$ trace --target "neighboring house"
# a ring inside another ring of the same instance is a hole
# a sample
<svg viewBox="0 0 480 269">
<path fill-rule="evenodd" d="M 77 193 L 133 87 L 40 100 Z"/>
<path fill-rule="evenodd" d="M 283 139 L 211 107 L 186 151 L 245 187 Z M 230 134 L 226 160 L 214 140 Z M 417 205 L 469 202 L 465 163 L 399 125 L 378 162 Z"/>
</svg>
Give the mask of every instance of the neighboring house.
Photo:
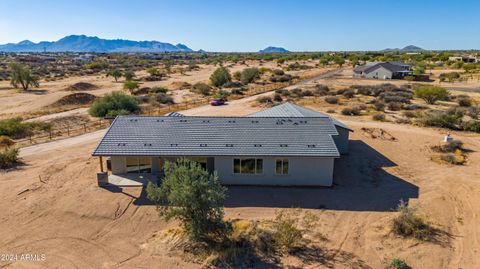
<svg viewBox="0 0 480 269">
<path fill-rule="evenodd" d="M 449 57 L 449 61 L 461 61 L 465 63 L 480 63 L 480 55 L 470 54 L 463 54 L 465 55 L 457 56 L 451 56 Z"/>
<path fill-rule="evenodd" d="M 326 115 L 290 103 L 286 103 L 245 117 L 221 117 L 187 116 L 177 113 L 167 116 L 118 116 L 112 124 L 92 155 L 100 157 L 102 173 L 98 174 L 99 182 L 104 181 L 117 185 L 144 185 L 147 179 L 154 180 L 162 176 L 162 171 L 165 161 L 174 161 L 178 158 L 185 157 L 198 162 L 210 172 L 216 171 L 222 184 L 229 185 L 271 185 L 294 186 L 331 186 L 333 180 L 334 160 L 348 151 L 348 134 L 351 130 L 342 123 Z M 111 158 L 107 164 L 111 175 L 104 173 L 102 157 Z"/>
<path fill-rule="evenodd" d="M 401 79 L 406 76 L 412 75 L 411 66 L 407 64 L 401 62 L 393 61 L 388 61 L 386 62 L 368 62 L 364 65 L 358 66 L 354 68 L 354 77 L 360 78 L 383 79 Z"/>
</svg>

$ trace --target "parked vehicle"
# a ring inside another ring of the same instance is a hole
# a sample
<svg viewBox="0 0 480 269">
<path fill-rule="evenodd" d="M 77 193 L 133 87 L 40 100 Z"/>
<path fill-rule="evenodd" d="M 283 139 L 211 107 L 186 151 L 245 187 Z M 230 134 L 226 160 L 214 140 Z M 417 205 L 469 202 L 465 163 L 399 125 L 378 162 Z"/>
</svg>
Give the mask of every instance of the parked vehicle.
<svg viewBox="0 0 480 269">
<path fill-rule="evenodd" d="M 209 104 L 213 106 L 217 106 L 224 105 L 225 104 L 225 100 L 222 98 L 218 99 L 211 100 L 209 103 L 211 103 Z"/>
</svg>

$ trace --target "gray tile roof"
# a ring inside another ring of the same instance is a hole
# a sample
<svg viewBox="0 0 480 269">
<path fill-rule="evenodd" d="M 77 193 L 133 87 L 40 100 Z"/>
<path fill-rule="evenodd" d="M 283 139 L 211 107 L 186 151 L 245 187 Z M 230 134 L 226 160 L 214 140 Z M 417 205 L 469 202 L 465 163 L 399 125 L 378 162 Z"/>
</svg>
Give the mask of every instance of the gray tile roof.
<svg viewBox="0 0 480 269">
<path fill-rule="evenodd" d="M 119 116 L 114 121 L 94 152 L 93 156 L 124 156 L 131 155 L 154 156 L 295 156 L 318 157 L 339 157 L 339 153 L 331 136 L 338 134 L 335 127 L 330 119 L 325 117 L 309 118 L 291 118 L 285 117 L 275 118 L 253 117 L 199 117 L 187 116 L 181 117 L 159 116 L 152 117 L 144 116 Z"/>
<path fill-rule="evenodd" d="M 371 62 L 364 65 L 358 66 L 354 68 L 354 72 L 358 73 L 362 73 L 363 72 L 368 73 L 372 72 L 381 67 L 383 67 L 388 70 L 395 73 L 396 72 L 409 72 L 408 70 L 404 70 L 403 67 L 408 65 L 401 62 L 395 61 L 388 61 L 386 62 Z"/>
<path fill-rule="evenodd" d="M 248 115 L 248 117 L 320 117 L 327 118 L 331 119 L 334 125 L 341 127 L 350 131 L 354 131 L 343 123 L 334 118 L 333 118 L 326 114 L 319 112 L 300 106 L 287 102 L 265 110 Z"/>
</svg>

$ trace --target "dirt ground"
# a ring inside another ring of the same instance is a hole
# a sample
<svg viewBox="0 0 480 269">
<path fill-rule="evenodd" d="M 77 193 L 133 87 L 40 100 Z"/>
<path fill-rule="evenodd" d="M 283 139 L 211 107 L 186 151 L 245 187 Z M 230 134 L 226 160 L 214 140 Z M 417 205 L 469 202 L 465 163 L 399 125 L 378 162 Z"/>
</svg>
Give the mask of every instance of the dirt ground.
<svg viewBox="0 0 480 269">
<path fill-rule="evenodd" d="M 443 130 L 371 121 L 362 117 L 338 117 L 355 130 L 351 135 L 350 153 L 336 161 L 334 186 L 330 188 L 293 188 L 231 187 L 226 205 L 227 218 L 262 219 L 272 218 L 278 208 L 298 207 L 307 208 L 320 217 L 320 223 L 315 229 L 328 239 L 309 255 L 289 256 L 282 259 L 278 267 L 317 268 L 384 268 L 393 256 L 405 259 L 412 268 L 480 268 L 480 254 L 480 135 L 452 132 L 453 137 L 462 140 L 471 151 L 466 166 L 441 165 L 430 160 L 430 146 L 439 143 L 446 132 Z M 201 264 L 189 263 L 158 248 L 152 239 L 158 231 L 176 226 L 176 222 L 166 223 L 158 217 L 154 206 L 149 203 L 140 188 L 104 189 L 96 186 L 96 173 L 99 169 L 98 160 L 90 156 L 104 131 L 98 132 L 21 149 L 21 155 L 25 164 L 18 169 L 0 174 L 0 202 L 3 212 L 0 217 L 0 254 L 45 254 L 45 261 L 0 262 L 0 267 L 15 268 L 201 268 Z M 389 232 L 389 223 L 396 213 L 391 211 L 401 199 L 417 207 L 439 231 L 433 242 L 399 238 Z M 263 109 L 258 106 L 251 106 L 249 98 L 230 102 L 222 107 L 207 106 L 181 112 L 188 115 L 243 115 Z M 395 137 L 397 141 L 373 138 L 362 131 L 362 127 L 383 129 Z M 324 112 L 323 107 L 314 107 Z"/>
</svg>

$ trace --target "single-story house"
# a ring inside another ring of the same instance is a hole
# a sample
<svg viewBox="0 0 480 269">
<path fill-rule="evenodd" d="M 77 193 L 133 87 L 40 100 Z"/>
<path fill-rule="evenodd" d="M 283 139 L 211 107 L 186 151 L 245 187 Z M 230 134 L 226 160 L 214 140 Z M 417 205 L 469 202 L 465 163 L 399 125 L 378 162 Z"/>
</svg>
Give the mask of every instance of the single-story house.
<svg viewBox="0 0 480 269">
<path fill-rule="evenodd" d="M 395 61 L 389 61 L 385 62 L 367 62 L 366 64 L 355 67 L 353 71 L 354 71 L 353 77 L 358 78 L 386 79 L 400 79 L 406 76 L 412 75 L 411 66 L 407 64 L 401 62 Z"/>
<path fill-rule="evenodd" d="M 184 157 L 198 162 L 210 172 L 216 171 L 222 184 L 229 185 L 267 185 L 290 186 L 331 186 L 333 180 L 334 160 L 348 152 L 348 136 L 351 129 L 341 122 L 321 113 L 289 103 L 285 103 L 245 117 L 223 117 L 185 116 L 179 113 L 174 113 L 167 116 L 117 116 L 95 150 L 92 156 L 100 156 L 101 171 L 98 175 L 100 182 L 122 185 L 126 182 L 144 184 L 147 179 L 154 179 L 162 176 L 162 167 L 166 161 L 174 161 L 178 158 Z M 110 158 L 107 166 L 109 171 L 104 171 L 102 157 Z"/>
</svg>

